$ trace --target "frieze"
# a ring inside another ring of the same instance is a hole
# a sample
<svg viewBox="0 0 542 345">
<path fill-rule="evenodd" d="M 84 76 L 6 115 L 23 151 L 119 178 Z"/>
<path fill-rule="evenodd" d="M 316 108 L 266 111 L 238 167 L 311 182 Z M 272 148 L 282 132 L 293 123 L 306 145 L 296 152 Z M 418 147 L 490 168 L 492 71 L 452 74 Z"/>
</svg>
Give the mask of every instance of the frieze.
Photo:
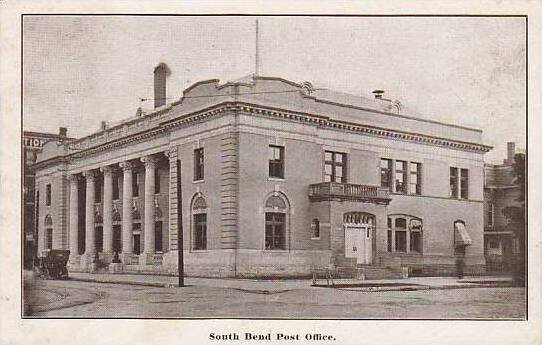
<svg viewBox="0 0 542 345">
<path fill-rule="evenodd" d="M 110 150 L 119 147 L 140 142 L 167 132 L 174 128 L 184 127 L 230 111 L 241 111 L 256 115 L 277 118 L 281 118 L 294 121 L 314 124 L 321 127 L 337 129 L 390 139 L 401 140 L 473 152 L 487 152 L 492 148 L 486 145 L 447 139 L 422 134 L 406 132 L 366 125 L 351 123 L 332 119 L 326 116 L 280 110 L 242 102 L 225 102 L 195 113 L 186 115 L 159 123 L 154 128 L 129 134 L 123 137 L 91 147 L 88 145 L 90 140 L 95 141 L 99 138 L 103 140 L 111 139 L 122 132 L 127 133 L 127 129 L 139 129 L 144 126 L 146 120 L 132 121 L 128 127 L 124 127 L 120 130 L 116 128 L 110 130 L 104 135 L 94 135 L 90 138 L 86 138 L 84 142 L 69 143 L 71 149 L 80 149 L 81 151 L 68 154 L 69 158 L 78 158 Z M 159 112 L 164 114 L 164 109 Z M 146 116 L 153 116 L 153 113 Z"/>
</svg>

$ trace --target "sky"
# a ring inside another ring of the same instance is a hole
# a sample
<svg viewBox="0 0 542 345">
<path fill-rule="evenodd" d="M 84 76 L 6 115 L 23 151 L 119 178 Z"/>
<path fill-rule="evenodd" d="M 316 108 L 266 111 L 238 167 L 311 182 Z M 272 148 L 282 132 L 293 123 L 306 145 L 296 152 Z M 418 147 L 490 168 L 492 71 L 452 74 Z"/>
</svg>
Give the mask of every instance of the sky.
<svg viewBox="0 0 542 345">
<path fill-rule="evenodd" d="M 483 129 L 484 143 L 495 148 L 485 156 L 488 163 L 499 163 L 506 155 L 506 142 L 514 140 L 521 149 L 526 147 L 525 113 L 526 109 L 526 35 L 524 18 L 486 17 L 206 17 L 105 16 L 25 16 L 23 24 L 23 111 L 24 129 L 57 133 L 59 126 L 67 127 L 69 136 L 80 137 L 98 131 L 101 121 L 116 122 L 135 115 L 136 108 L 152 109 L 152 101 L 141 102 L 139 98 L 153 98 L 153 69 L 160 62 L 167 63 L 172 73 L 168 80 L 168 103 L 179 99 L 184 89 L 197 81 L 214 78 L 224 81 L 237 79 L 255 71 L 255 19 L 260 22 L 259 37 L 260 75 L 281 77 L 295 82 L 310 81 L 314 86 L 370 97 L 373 89 L 384 89 L 386 97 L 399 100 L 407 109 L 414 109 L 418 117 Z"/>
</svg>

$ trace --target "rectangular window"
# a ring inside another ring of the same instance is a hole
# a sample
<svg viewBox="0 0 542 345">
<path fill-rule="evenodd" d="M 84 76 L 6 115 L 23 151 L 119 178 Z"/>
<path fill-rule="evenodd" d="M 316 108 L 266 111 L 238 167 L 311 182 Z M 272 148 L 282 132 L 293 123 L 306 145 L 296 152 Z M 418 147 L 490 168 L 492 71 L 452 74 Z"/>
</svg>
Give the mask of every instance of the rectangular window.
<svg viewBox="0 0 542 345">
<path fill-rule="evenodd" d="M 286 249 L 285 232 L 285 213 L 279 213 L 267 212 L 265 215 L 265 249 L 270 250 L 282 250 Z"/>
<path fill-rule="evenodd" d="M 325 151 L 324 156 L 325 160 L 324 171 L 324 182 L 332 182 L 345 183 L 347 182 L 346 173 L 346 154 L 342 153 L 329 151 Z"/>
<path fill-rule="evenodd" d="M 421 193 L 421 163 L 410 162 L 410 174 L 409 179 L 410 177 L 409 186 L 409 193 L 411 194 L 415 194 L 420 195 Z"/>
<path fill-rule="evenodd" d="M 421 253 L 422 245 L 422 243 L 421 232 L 417 231 L 411 231 L 410 234 L 410 251 L 413 252 Z"/>
<path fill-rule="evenodd" d="M 102 185 L 101 181 L 97 176 L 94 183 L 95 201 L 95 203 L 100 203 L 102 198 L 102 192 L 101 194 L 102 189 Z"/>
<path fill-rule="evenodd" d="M 486 221 L 486 225 L 490 227 L 494 226 L 493 225 L 494 219 L 494 204 L 490 202 L 488 203 L 487 204 L 487 208 Z"/>
<path fill-rule="evenodd" d="M 95 228 L 95 247 L 97 252 L 103 252 L 103 227 L 101 226 L 99 226 Z"/>
<path fill-rule="evenodd" d="M 458 198 L 458 188 L 459 180 L 458 173 L 458 169 L 454 167 L 450 167 L 450 197 L 453 198 Z"/>
<path fill-rule="evenodd" d="M 499 247 L 499 242 L 496 240 L 490 240 L 489 243 L 489 248 L 492 249 L 498 249 Z"/>
<path fill-rule="evenodd" d="M 407 232 L 405 231 L 397 231 L 396 229 L 395 234 L 395 245 L 396 251 L 401 252 L 406 252 L 406 236 Z"/>
<path fill-rule="evenodd" d="M 461 187 L 461 199 L 468 199 L 469 195 L 469 182 L 468 169 L 460 169 L 460 175 L 461 173 L 460 179 L 461 179 L 460 183 Z"/>
<path fill-rule="evenodd" d="M 51 205 L 52 191 L 51 184 L 47 184 L 46 187 L 46 206 L 50 206 Z"/>
<path fill-rule="evenodd" d="M 159 194 L 160 192 L 160 178 L 159 169 L 156 169 L 155 171 L 154 178 L 155 194 Z"/>
<path fill-rule="evenodd" d="M 207 223 L 206 214 L 194 214 L 194 239 L 193 250 L 203 250 L 207 249 L 207 238 L 206 234 L 207 230 Z"/>
<path fill-rule="evenodd" d="M 387 233 L 387 250 L 388 252 L 392 252 L 392 245 L 393 247 L 392 238 L 392 230 L 388 230 Z"/>
<path fill-rule="evenodd" d="M 395 162 L 395 192 L 400 193 L 405 193 L 407 192 L 406 185 L 407 161 L 399 161 L 399 160 Z"/>
<path fill-rule="evenodd" d="M 383 187 L 389 190 L 391 189 L 392 181 L 392 160 L 390 159 L 381 159 L 380 164 L 381 188 L 382 187 Z"/>
<path fill-rule="evenodd" d="M 134 197 L 138 197 L 139 195 L 139 179 L 140 175 L 136 172 L 133 173 L 132 182 L 132 196 Z"/>
<path fill-rule="evenodd" d="M 115 173 L 113 173 L 112 180 L 112 188 L 113 200 L 118 200 L 119 198 L 119 180 L 120 176 L 119 176 Z"/>
<path fill-rule="evenodd" d="M 121 253 L 122 252 L 121 239 L 121 225 L 113 225 L 113 252 Z"/>
<path fill-rule="evenodd" d="M 279 146 L 269 145 L 269 177 L 284 178 L 284 147 Z"/>
<path fill-rule="evenodd" d="M 46 228 L 46 249 L 52 249 L 53 243 L 53 230 L 52 228 L 48 228 L 47 230 Z"/>
<path fill-rule="evenodd" d="M 162 235 L 163 237 L 163 232 L 162 228 L 163 226 L 163 222 L 161 221 L 156 221 L 155 224 L 155 251 L 158 252 L 162 252 L 163 250 L 163 240 Z"/>
<path fill-rule="evenodd" d="M 194 181 L 204 180 L 204 148 L 194 149 Z"/>
</svg>

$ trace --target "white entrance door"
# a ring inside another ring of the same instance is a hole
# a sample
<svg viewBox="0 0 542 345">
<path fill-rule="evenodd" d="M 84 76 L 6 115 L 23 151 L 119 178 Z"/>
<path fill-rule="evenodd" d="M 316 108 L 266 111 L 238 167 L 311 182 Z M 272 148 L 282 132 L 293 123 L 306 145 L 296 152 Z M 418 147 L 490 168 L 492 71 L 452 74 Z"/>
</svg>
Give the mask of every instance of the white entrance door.
<svg viewBox="0 0 542 345">
<path fill-rule="evenodd" d="M 344 224 L 345 232 L 345 257 L 350 258 L 355 258 L 358 264 L 371 264 L 372 260 L 372 242 L 370 229 L 367 225 L 357 224 Z"/>
</svg>

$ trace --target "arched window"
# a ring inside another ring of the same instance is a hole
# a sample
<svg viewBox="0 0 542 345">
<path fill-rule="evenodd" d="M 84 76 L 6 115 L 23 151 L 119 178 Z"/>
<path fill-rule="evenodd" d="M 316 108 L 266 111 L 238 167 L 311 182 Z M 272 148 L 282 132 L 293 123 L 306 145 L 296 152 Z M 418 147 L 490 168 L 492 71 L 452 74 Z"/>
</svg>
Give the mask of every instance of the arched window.
<svg viewBox="0 0 542 345">
<path fill-rule="evenodd" d="M 389 215 L 388 217 L 387 248 L 388 252 L 420 253 L 422 253 L 423 245 L 422 231 L 423 225 L 422 220 L 416 216 L 402 215 Z"/>
<path fill-rule="evenodd" d="M 200 192 L 194 196 L 191 207 L 192 213 L 193 222 L 192 231 L 192 250 L 207 250 L 207 215 L 208 207 L 206 201 L 204 197 Z"/>
<path fill-rule="evenodd" d="M 46 215 L 44 222 L 45 228 L 45 249 L 52 249 L 53 245 L 53 223 L 52 218 L 50 215 Z"/>
<path fill-rule="evenodd" d="M 265 250 L 287 250 L 288 227 L 287 226 L 288 222 L 289 204 L 285 196 L 278 192 L 275 192 L 267 198 L 265 204 Z"/>
<path fill-rule="evenodd" d="M 316 218 L 314 218 L 311 223 L 311 229 L 312 235 L 311 233 L 312 238 L 320 238 L 320 221 Z"/>
</svg>

